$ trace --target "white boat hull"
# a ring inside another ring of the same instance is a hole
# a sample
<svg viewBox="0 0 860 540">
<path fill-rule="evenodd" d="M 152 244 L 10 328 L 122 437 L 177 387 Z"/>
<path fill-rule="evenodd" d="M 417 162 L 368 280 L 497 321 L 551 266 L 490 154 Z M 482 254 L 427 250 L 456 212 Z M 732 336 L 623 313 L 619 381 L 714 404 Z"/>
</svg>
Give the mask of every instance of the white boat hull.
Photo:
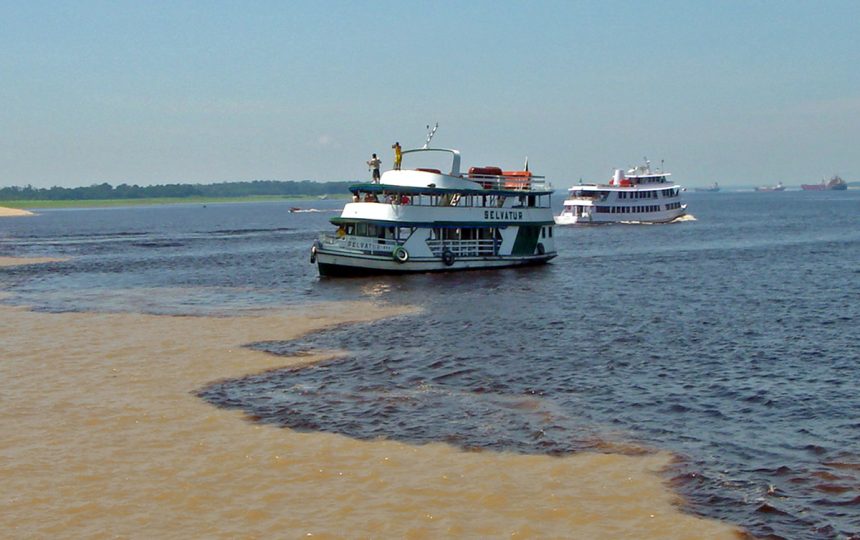
<svg viewBox="0 0 860 540">
<path fill-rule="evenodd" d="M 541 255 L 521 256 L 458 257 L 449 265 L 437 257 L 410 257 L 406 262 L 399 262 L 390 256 L 359 254 L 347 254 L 320 250 L 315 254 L 320 276 L 354 276 L 367 275 L 455 271 L 500 268 L 532 265 L 545 263 L 556 256 L 555 251 Z"/>
<path fill-rule="evenodd" d="M 673 221 L 686 214 L 686 204 L 680 208 L 667 211 L 649 213 L 635 214 L 603 214 L 588 212 L 584 212 L 579 216 L 567 213 L 563 213 L 554 217 L 554 222 L 558 225 L 580 225 L 593 224 L 626 223 L 630 224 L 637 223 L 667 223 Z"/>
</svg>

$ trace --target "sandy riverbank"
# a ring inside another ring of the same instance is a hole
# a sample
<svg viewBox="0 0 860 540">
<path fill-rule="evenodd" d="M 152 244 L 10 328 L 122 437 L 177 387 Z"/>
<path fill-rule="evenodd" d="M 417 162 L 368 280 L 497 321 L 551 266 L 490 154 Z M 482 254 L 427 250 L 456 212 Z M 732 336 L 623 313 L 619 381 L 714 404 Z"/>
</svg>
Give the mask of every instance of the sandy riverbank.
<svg viewBox="0 0 860 540">
<path fill-rule="evenodd" d="M 9 208 L 4 207 L 0 206 L 0 217 L 9 217 L 26 216 L 30 216 L 34 214 L 29 211 L 21 209 Z"/>
<path fill-rule="evenodd" d="M 2 405 L 0 412 L 0 474 L 4 486 L 0 507 L 5 537 L 127 538 L 342 537 L 536 537 L 737 538 L 734 527 L 681 513 L 657 472 L 671 459 L 667 454 L 636 456 L 586 454 L 563 458 L 463 451 L 441 444 L 416 447 L 389 441 L 363 442 L 332 434 L 306 433 L 253 424 L 235 412 L 213 408 L 192 394 L 211 381 L 290 364 L 318 361 L 323 355 L 290 359 L 242 348 L 242 343 L 286 339 L 335 324 L 369 320 L 403 313 L 401 309 L 365 303 L 320 305 L 297 311 L 245 317 L 176 317 L 129 314 L 39 313 L 0 304 Z"/>
<path fill-rule="evenodd" d="M 8 257 L 0 256 L 0 267 L 5 267 L 26 265 L 33 264 L 40 264 L 52 262 L 60 262 L 66 259 L 61 258 L 41 257 L 31 257 L 27 258 L 17 257 Z"/>
</svg>

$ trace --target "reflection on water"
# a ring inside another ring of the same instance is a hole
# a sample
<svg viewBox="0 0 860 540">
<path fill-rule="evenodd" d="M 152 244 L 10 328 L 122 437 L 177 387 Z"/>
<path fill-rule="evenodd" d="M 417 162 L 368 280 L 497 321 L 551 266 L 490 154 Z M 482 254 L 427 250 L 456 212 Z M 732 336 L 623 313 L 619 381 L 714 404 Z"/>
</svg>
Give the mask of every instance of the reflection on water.
<svg viewBox="0 0 860 540">
<path fill-rule="evenodd" d="M 380 298 L 391 292 L 392 289 L 390 285 L 386 283 L 362 283 L 360 286 L 360 290 L 362 295 L 369 298 Z"/>
</svg>

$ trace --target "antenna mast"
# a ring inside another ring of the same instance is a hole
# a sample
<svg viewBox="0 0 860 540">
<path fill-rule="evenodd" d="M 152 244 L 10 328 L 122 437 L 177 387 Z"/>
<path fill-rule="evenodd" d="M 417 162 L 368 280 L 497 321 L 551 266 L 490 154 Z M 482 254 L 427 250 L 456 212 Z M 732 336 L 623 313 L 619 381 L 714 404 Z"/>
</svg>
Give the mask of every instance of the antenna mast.
<svg viewBox="0 0 860 540">
<path fill-rule="evenodd" d="M 430 143 L 438 127 L 438 122 L 436 122 L 432 129 L 431 129 L 429 125 L 426 126 L 428 130 L 428 134 L 424 145 L 422 148 L 425 149 L 429 148 Z"/>
</svg>

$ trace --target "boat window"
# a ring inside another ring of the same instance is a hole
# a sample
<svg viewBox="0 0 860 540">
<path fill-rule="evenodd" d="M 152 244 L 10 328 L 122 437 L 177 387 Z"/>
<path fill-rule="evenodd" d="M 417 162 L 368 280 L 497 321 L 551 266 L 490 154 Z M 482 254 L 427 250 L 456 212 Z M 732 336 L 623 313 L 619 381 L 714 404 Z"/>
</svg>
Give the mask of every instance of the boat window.
<svg viewBox="0 0 860 540">
<path fill-rule="evenodd" d="M 384 227 L 380 227 L 376 225 L 372 224 L 366 224 L 366 236 L 371 237 L 375 237 L 384 238 L 385 232 Z"/>
<path fill-rule="evenodd" d="M 552 238 L 553 236 L 553 228 L 551 225 L 549 228 L 549 237 Z"/>
<path fill-rule="evenodd" d="M 357 223 L 356 225 L 356 229 L 355 234 L 358 236 L 367 236 L 367 224 L 365 223 Z"/>
</svg>

